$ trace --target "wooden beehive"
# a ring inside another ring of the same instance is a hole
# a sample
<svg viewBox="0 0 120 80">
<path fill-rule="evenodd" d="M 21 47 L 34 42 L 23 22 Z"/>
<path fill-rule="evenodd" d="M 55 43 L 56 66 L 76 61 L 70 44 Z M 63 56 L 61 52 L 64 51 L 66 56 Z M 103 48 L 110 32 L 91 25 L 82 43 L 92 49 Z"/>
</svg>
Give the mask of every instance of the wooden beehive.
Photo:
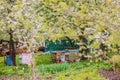
<svg viewBox="0 0 120 80">
<path fill-rule="evenodd" d="M 78 57 L 77 53 L 72 52 L 74 53 L 70 53 L 66 52 L 68 53 L 62 52 L 54 52 L 56 53 L 51 53 L 50 55 L 53 62 L 58 62 L 56 63 L 61 62 L 66 62 L 67 61 L 68 62 L 72 62 L 77 61 Z"/>
<path fill-rule="evenodd" d="M 65 60 L 68 61 L 69 61 L 69 55 L 65 55 Z"/>
<path fill-rule="evenodd" d="M 66 55 L 66 60 L 72 62 L 77 61 L 78 57 L 79 56 L 75 53 L 71 53 L 68 55 Z"/>
</svg>

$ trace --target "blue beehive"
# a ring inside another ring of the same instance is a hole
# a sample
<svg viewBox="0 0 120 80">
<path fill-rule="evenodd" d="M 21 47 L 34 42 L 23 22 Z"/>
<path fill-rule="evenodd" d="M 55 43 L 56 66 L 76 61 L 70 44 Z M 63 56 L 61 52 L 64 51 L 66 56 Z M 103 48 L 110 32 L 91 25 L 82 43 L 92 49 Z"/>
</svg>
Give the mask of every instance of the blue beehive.
<svg viewBox="0 0 120 80">
<path fill-rule="evenodd" d="M 11 65 L 11 61 L 10 56 L 6 56 L 6 65 L 9 66 Z"/>
</svg>

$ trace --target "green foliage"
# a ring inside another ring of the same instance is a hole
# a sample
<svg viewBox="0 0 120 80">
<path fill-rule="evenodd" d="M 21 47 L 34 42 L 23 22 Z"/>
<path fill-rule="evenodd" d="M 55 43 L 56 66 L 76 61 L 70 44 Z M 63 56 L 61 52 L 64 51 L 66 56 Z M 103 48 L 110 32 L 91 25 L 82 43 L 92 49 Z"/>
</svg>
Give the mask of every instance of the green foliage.
<svg viewBox="0 0 120 80">
<path fill-rule="evenodd" d="M 101 76 L 98 74 L 98 70 L 100 69 L 104 69 L 107 70 L 111 69 L 112 66 L 104 63 L 105 62 L 100 62 L 98 63 L 94 61 L 81 61 L 83 62 L 79 62 L 71 63 L 70 65 L 70 69 L 65 72 L 65 71 L 58 73 L 56 77 L 55 76 L 54 80 L 64 80 L 62 79 L 67 80 L 84 80 L 88 79 L 93 80 L 107 80 L 105 79 Z"/>
<path fill-rule="evenodd" d="M 29 70 L 30 70 L 28 66 L 20 66 L 14 67 L 8 66 L 4 66 L 4 67 L 0 69 L 0 75 L 30 75 L 31 74 Z"/>
<path fill-rule="evenodd" d="M 53 63 L 50 57 L 50 55 L 41 55 L 37 54 L 35 55 L 35 59 L 36 67 L 37 65 L 46 64 L 52 64 Z"/>
<path fill-rule="evenodd" d="M 97 62 L 93 60 L 93 62 L 91 59 L 90 61 L 86 61 L 76 62 L 72 64 L 71 63 L 71 68 L 73 68 L 77 70 L 83 69 L 87 67 L 94 69 L 103 69 L 108 70 L 112 68 L 112 65 L 111 64 L 107 64 L 103 61 L 99 62 Z"/>
<path fill-rule="evenodd" d="M 84 68 L 91 64 L 90 62 L 86 60 L 86 61 L 77 62 L 73 63 L 70 63 L 70 67 L 74 69 L 79 70 Z"/>
<path fill-rule="evenodd" d="M 72 70 L 74 71 L 69 71 L 69 74 L 67 74 L 63 72 L 58 74 L 56 78 L 53 80 L 88 80 L 86 79 L 90 80 L 88 79 L 93 80 L 106 80 L 101 76 L 99 75 L 96 69 L 86 68 L 81 71 L 77 70 L 77 71 Z"/>
<path fill-rule="evenodd" d="M 31 75 L 31 72 L 29 67 L 25 65 L 19 65 L 19 59 L 18 54 L 16 59 L 17 61 L 17 66 L 6 66 L 4 63 L 4 57 L 0 57 L 0 75 Z"/>
<path fill-rule="evenodd" d="M 38 65 L 37 69 L 38 67 L 38 72 L 43 73 L 55 73 L 67 70 L 68 68 L 69 70 L 69 64 L 67 63 L 62 63 L 60 64 L 56 64 L 42 65 Z"/>
<path fill-rule="evenodd" d="M 106 43 L 111 44 L 109 43 L 115 44 L 119 44 L 120 43 L 120 39 L 119 34 L 120 36 L 120 30 L 119 29 L 115 30 L 117 29 L 114 29 L 111 34 L 108 38 L 108 42 Z"/>
<path fill-rule="evenodd" d="M 103 61 L 99 62 L 100 63 L 96 62 L 92 62 L 94 63 L 90 66 L 97 69 L 109 70 L 112 69 L 112 65 L 111 64 L 107 64 Z"/>
<path fill-rule="evenodd" d="M 67 63 L 57 64 L 43 64 L 37 65 L 38 71 L 41 75 L 41 76 L 45 78 L 49 76 L 53 78 L 53 80 L 64 80 L 62 79 L 67 80 L 75 80 L 73 79 L 80 80 L 85 80 L 87 78 L 91 80 L 97 80 L 95 79 L 100 80 L 106 80 L 98 74 L 98 70 L 101 69 L 103 69 L 108 70 L 112 68 L 112 65 L 111 64 L 107 64 L 103 61 L 99 62 L 97 62 L 94 60 L 86 60 L 84 61 L 77 62 L 66 64 Z M 43 56 L 45 57 L 48 55 Z"/>
<path fill-rule="evenodd" d="M 9 42 L 10 38 L 9 35 L 11 34 L 9 34 L 10 32 L 13 36 L 13 41 L 16 41 L 21 43 L 25 45 L 28 45 L 29 43 L 29 46 L 27 46 L 30 51 L 32 47 L 33 50 L 33 46 L 31 45 L 37 46 L 35 45 L 40 44 L 39 42 L 43 40 L 36 41 L 36 35 L 41 34 L 38 32 L 40 29 L 41 24 L 40 22 L 40 18 L 39 20 L 36 14 L 34 14 L 35 10 L 34 12 L 34 7 L 37 3 L 37 0 L 33 1 L 32 0 L 26 1 L 16 0 L 12 1 L 14 0 L 0 0 L 0 27 L 0 39 L 8 40 Z"/>
<path fill-rule="evenodd" d="M 90 37 L 94 38 L 99 41 L 102 41 L 103 37 L 107 40 L 106 43 L 110 44 L 113 43 L 117 43 L 118 45 L 119 41 L 120 29 L 118 28 L 119 22 L 118 16 L 116 16 L 119 11 L 118 7 L 116 6 L 119 6 L 115 4 L 119 2 L 120 1 L 116 1 L 116 3 L 114 1 L 104 0 L 100 1 L 96 0 L 87 0 L 89 1 L 81 0 L 75 0 L 77 1 L 69 0 L 37 0 L 40 2 L 36 7 L 37 13 L 40 17 L 42 20 L 42 26 L 45 32 L 46 32 L 50 33 L 45 35 L 51 35 L 49 37 L 45 36 L 50 39 L 51 39 L 55 41 L 55 39 L 59 39 L 64 36 L 77 36 L 81 35 L 82 31 L 82 27 L 83 28 L 85 29 L 84 33 L 84 37 L 87 37 L 88 40 L 92 39 Z M 103 29 L 104 30 L 108 31 L 110 35 L 109 35 L 106 37 L 97 34 L 102 33 Z M 93 47 L 98 48 L 99 46 L 98 42 L 94 41 L 96 42 L 90 46 Z M 95 29 L 92 31 L 93 30 L 86 31 L 87 28 Z M 112 9 L 112 13 L 111 11 Z M 108 16 L 109 15 L 111 16 Z M 111 24 L 112 23 L 114 24 Z M 108 37 L 108 40 L 107 39 Z"/>
<path fill-rule="evenodd" d="M 67 63 L 53 64 L 50 59 L 50 55 L 43 55 L 35 54 L 36 66 L 36 70 L 37 68 L 38 74 L 39 72 L 42 79 L 43 77 L 43 79 L 50 76 L 54 80 L 64 80 L 62 79 L 67 80 L 85 80 L 87 78 L 91 80 L 106 80 L 98 74 L 98 70 L 100 69 L 104 69 L 107 70 L 111 69 L 112 65 L 111 64 L 107 64 L 103 62 L 105 61 L 97 62 L 93 60 L 88 60 L 77 62 L 71 63 Z M 27 66 L 14 66 L 16 67 L 12 66 L 13 67 L 9 66 L 5 66 L 3 63 L 4 58 L 2 57 L 1 56 L 0 61 L 3 64 L 0 64 L 0 75 L 16 75 L 31 76 L 31 72 L 29 67 Z M 18 55 L 17 57 L 17 63 L 18 61 Z"/>
<path fill-rule="evenodd" d="M 120 68 L 120 55 L 114 55 L 107 61 L 106 62 L 106 63 L 111 64 L 114 71 L 116 71 L 116 68 Z"/>
</svg>

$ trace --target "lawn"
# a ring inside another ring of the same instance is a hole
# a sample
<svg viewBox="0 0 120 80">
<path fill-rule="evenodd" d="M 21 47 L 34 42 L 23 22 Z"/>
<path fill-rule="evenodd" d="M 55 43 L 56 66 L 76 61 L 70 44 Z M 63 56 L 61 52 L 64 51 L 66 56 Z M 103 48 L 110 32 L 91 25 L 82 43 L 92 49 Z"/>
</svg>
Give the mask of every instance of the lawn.
<svg viewBox="0 0 120 80">
<path fill-rule="evenodd" d="M 18 59 L 18 54 L 16 58 L 17 58 L 16 60 L 17 66 L 6 66 L 4 63 L 4 58 L 2 57 L 0 57 L 0 63 L 1 61 L 0 68 L 0 75 L 19 75 L 28 74 L 29 68 L 28 70 L 28 66 L 24 65 L 20 66 L 22 65 L 19 65 L 18 61 L 20 61 Z"/>
<path fill-rule="evenodd" d="M 102 61 L 98 63 L 98 62 L 93 61 L 89 60 L 83 61 L 72 63 L 65 63 L 55 64 L 50 60 L 50 56 L 48 55 L 43 55 L 35 54 L 36 71 L 37 77 L 39 76 L 40 79 L 47 80 L 47 79 L 52 80 L 107 80 L 101 76 L 98 72 L 98 70 L 103 69 L 110 69 L 111 67 L 111 65 L 108 65 L 103 62 Z M 31 72 L 30 67 L 23 65 L 19 65 L 18 54 L 16 58 L 17 60 L 17 66 L 11 67 L 13 66 L 6 66 L 3 64 L 4 58 L 2 57 L 0 57 L 0 73 L 1 77 L 4 76 L 4 77 L 9 75 L 10 76 L 12 75 L 11 79 L 9 77 L 9 80 L 12 80 L 17 77 L 19 76 L 19 79 L 17 80 L 26 80 L 26 78 L 26 77 L 30 77 L 31 76 Z M 31 79 L 29 78 L 27 79 L 27 80 Z"/>
</svg>

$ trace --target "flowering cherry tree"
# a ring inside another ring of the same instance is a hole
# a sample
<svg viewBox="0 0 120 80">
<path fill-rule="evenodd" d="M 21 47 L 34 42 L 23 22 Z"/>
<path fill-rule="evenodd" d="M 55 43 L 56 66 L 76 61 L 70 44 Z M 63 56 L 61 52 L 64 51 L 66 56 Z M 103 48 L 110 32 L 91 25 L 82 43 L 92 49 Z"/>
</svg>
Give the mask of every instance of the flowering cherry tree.
<svg viewBox="0 0 120 80">
<path fill-rule="evenodd" d="M 40 42 L 36 42 L 39 40 L 36 41 L 36 39 L 37 39 L 41 40 L 42 38 L 41 37 L 43 36 L 37 36 L 39 35 L 38 31 L 39 32 L 41 27 L 40 23 L 41 24 L 39 17 L 38 18 L 36 14 L 35 13 L 34 7 L 37 3 L 37 1 L 35 0 L 0 0 L 0 31 L 1 35 L 0 33 L 0 38 L 5 40 L 9 40 L 9 45 L 10 43 L 9 49 L 10 47 L 10 53 L 12 65 L 16 65 L 15 56 L 15 50 L 14 43 L 15 41 L 19 42 L 18 44 L 18 46 L 20 42 L 21 43 L 25 46 L 26 46 L 28 51 L 31 52 L 34 47 L 33 48 L 33 44 L 35 46 Z"/>
<path fill-rule="evenodd" d="M 95 41 L 95 43 L 90 46 L 96 47 L 101 43 L 111 44 L 114 43 L 118 44 L 119 42 L 120 37 L 119 36 L 120 32 L 119 21 L 119 1 L 117 0 L 38 0 L 39 2 L 39 3 L 36 8 L 37 10 L 38 15 L 41 17 L 42 22 L 42 26 L 44 30 L 47 34 L 47 32 L 50 33 L 45 35 L 51 35 L 50 37 L 48 36 L 48 38 L 54 40 L 62 38 L 66 36 L 74 39 L 78 38 L 81 44 L 81 42 L 87 44 L 89 43 L 85 43 L 85 39 L 89 40 L 90 42 L 93 38 Z M 113 38 L 114 36 L 114 40 Z"/>
</svg>

